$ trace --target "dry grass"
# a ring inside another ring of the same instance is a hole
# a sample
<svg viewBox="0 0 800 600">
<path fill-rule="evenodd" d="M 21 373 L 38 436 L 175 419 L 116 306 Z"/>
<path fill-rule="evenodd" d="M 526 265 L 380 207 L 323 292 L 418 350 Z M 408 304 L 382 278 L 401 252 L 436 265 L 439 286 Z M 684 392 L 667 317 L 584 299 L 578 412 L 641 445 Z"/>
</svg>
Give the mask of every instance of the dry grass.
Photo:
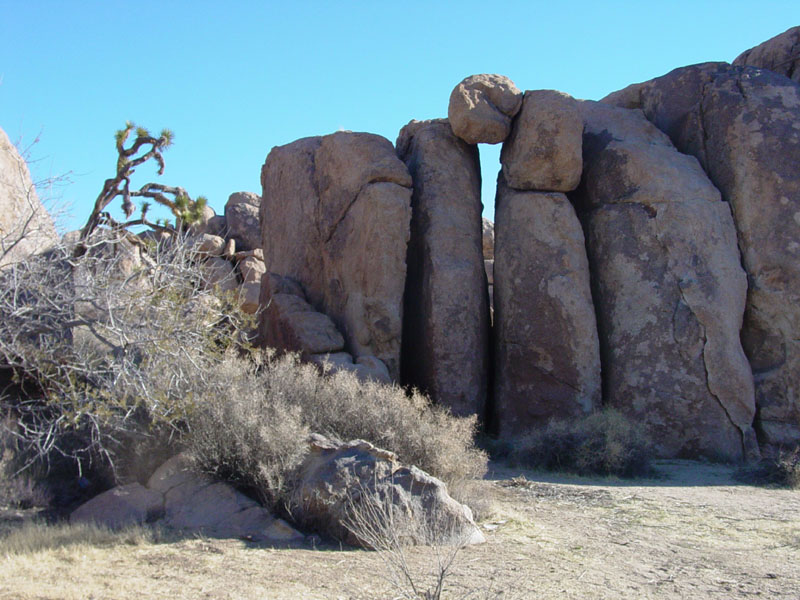
<svg viewBox="0 0 800 600">
<path fill-rule="evenodd" d="M 105 548 L 120 545 L 131 545 L 140 546 L 154 543 L 158 536 L 151 528 L 133 527 L 115 531 L 92 524 L 81 523 L 77 524 L 61 523 L 53 524 L 37 521 L 30 521 L 17 528 L 12 529 L 4 536 L 0 538 L 0 556 L 28 555 L 68 548 L 72 552 L 79 552 L 81 548 Z"/>
</svg>

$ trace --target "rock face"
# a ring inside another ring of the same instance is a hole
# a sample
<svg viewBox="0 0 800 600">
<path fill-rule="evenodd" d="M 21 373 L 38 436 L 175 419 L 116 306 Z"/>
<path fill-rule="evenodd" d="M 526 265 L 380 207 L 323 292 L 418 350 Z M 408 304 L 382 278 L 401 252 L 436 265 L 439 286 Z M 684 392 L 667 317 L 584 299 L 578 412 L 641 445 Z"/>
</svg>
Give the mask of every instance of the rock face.
<svg viewBox="0 0 800 600">
<path fill-rule="evenodd" d="M 339 444 L 315 433 L 309 439 L 310 451 L 300 469 L 299 480 L 292 502 L 292 513 L 299 523 L 352 545 L 369 547 L 373 545 L 358 527 L 354 527 L 352 515 L 354 511 L 369 519 L 372 510 L 377 510 L 380 515 L 393 515 L 394 525 L 401 528 L 394 533 L 412 543 L 425 544 L 481 544 L 485 539 L 473 521 L 471 510 L 450 497 L 444 483 L 413 466 L 407 467 L 399 464 L 394 453 L 377 448 L 362 439 Z"/>
<path fill-rule="evenodd" d="M 721 63 L 709 63 L 678 69 L 662 77 L 629 87 L 606 98 L 604 102 L 642 109 L 649 120 L 668 135 L 679 150 L 696 156 L 733 211 L 741 254 L 749 285 L 742 340 L 754 374 L 758 415 L 756 424 L 762 443 L 791 445 L 800 441 L 800 262 L 800 87 L 777 74 L 749 67 L 736 67 Z"/>
<path fill-rule="evenodd" d="M 768 40 L 759 45 L 744 52 L 735 59 L 732 64 L 736 66 L 750 66 L 768 70 L 785 76 L 800 84 L 800 27 L 792 27 L 783 33 Z"/>
<path fill-rule="evenodd" d="M 641 113 L 586 101 L 581 104 L 585 122 L 583 183 L 575 196 L 586 227 L 603 362 L 605 401 L 645 427 L 662 457 L 711 457 L 738 460 L 758 451 L 751 424 L 755 413 L 752 377 L 739 340 L 747 283 L 740 265 L 732 217 L 729 208 L 693 157 L 682 155 Z"/>
<path fill-rule="evenodd" d="M 574 99 L 566 94 L 552 90 L 526 91 L 520 113 L 514 123 L 509 139 L 504 143 L 501 154 L 502 172 L 509 187 L 521 190 L 552 191 L 568 192 L 575 189 L 580 182 L 582 165 L 581 150 L 583 124 Z"/>
<path fill-rule="evenodd" d="M 520 191 L 509 188 L 500 174 L 495 211 L 496 240 L 494 268 L 495 375 L 494 396 L 494 422 L 501 437 L 523 433 L 553 417 L 564 418 L 583 416 L 599 405 L 601 389 L 599 348 L 583 232 L 574 210 L 564 194 Z"/>
<path fill-rule="evenodd" d="M 23 259 L 31 254 L 47 249 L 59 240 L 51 218 L 37 196 L 27 165 L 7 136 L 0 128 L 0 267 Z"/>
<path fill-rule="evenodd" d="M 113 528 L 150 523 L 188 533 L 224 538 L 239 537 L 258 542 L 279 543 L 299 543 L 305 537 L 253 500 L 237 491 L 228 484 L 213 481 L 195 470 L 191 460 L 184 455 L 177 455 L 166 462 L 153 473 L 145 487 L 137 483 L 116 487 L 93 498 L 76 509 L 70 516 L 70 522 L 91 522 Z"/>
<path fill-rule="evenodd" d="M 470 144 L 485 143 L 494 144 L 502 142 L 507 138 L 511 130 L 511 121 L 520 109 L 523 96 L 512 81 L 506 77 L 494 74 L 479 74 L 465 78 L 453 90 L 450 97 L 448 109 L 448 119 L 456 136 Z"/>
<path fill-rule="evenodd" d="M 240 250 L 253 250 L 262 246 L 259 212 L 261 198 L 256 194 L 249 192 L 238 192 L 231 195 L 225 207 L 225 221 L 228 236 L 236 241 L 236 247 Z"/>
<path fill-rule="evenodd" d="M 401 130 L 397 143 L 397 152 L 408 168 L 413 180 L 411 235 L 408 251 L 403 330 L 402 382 L 418 387 L 438 403 L 449 406 L 456 415 L 484 415 L 488 380 L 489 316 L 485 274 L 483 268 L 480 167 L 477 147 L 465 143 L 454 135 L 447 120 L 412 121 Z"/>
<path fill-rule="evenodd" d="M 392 144 L 380 136 L 362 133 L 339 132 L 328 136 L 302 139 L 271 151 L 262 170 L 263 199 L 261 206 L 262 240 L 267 271 L 292 278 L 302 284 L 309 302 L 317 310 L 330 316 L 344 335 L 348 352 L 356 356 L 373 355 L 385 362 L 393 379 L 399 376 L 403 292 L 406 272 L 406 248 L 409 237 L 411 178 L 405 166 L 396 156 Z"/>
<path fill-rule="evenodd" d="M 484 217 L 482 219 L 482 240 L 483 258 L 486 260 L 490 260 L 494 259 L 494 223 L 490 220 Z"/>
</svg>

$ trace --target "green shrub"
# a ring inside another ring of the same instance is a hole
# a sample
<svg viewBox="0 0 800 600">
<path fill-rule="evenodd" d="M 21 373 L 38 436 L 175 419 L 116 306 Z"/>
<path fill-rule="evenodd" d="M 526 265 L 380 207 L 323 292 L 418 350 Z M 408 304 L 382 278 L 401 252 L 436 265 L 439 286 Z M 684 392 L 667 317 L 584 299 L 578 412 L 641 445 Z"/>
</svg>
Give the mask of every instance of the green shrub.
<svg viewBox="0 0 800 600">
<path fill-rule="evenodd" d="M 651 464 L 652 452 L 649 442 L 641 432 L 622 414 L 612 409 L 605 409 L 581 419 L 552 421 L 545 427 L 518 440 L 511 455 L 511 461 L 529 466 L 549 470 L 570 472 L 582 475 L 618 476 L 627 478 L 652 475 L 653 471 Z"/>
</svg>

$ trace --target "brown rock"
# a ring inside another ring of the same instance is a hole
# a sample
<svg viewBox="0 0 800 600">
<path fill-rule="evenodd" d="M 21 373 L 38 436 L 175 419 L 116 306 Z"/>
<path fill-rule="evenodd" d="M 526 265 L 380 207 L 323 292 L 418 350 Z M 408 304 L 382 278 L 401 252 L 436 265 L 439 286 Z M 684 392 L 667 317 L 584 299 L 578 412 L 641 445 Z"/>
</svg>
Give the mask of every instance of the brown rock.
<svg viewBox="0 0 800 600">
<path fill-rule="evenodd" d="M 736 66 L 750 66 L 768 70 L 783 75 L 800 84 L 800 27 L 796 26 L 744 52 L 735 59 L 732 64 Z"/>
<path fill-rule="evenodd" d="M 614 108 L 593 102 L 585 102 L 584 181 L 577 196 L 586 226 L 603 361 L 605 401 L 644 426 L 662 457 L 708 457 L 739 460 L 757 451 L 751 426 L 755 411 L 751 373 L 738 340 L 747 286 L 739 261 L 731 212 L 693 158 L 677 152 L 666 138 L 637 111 Z"/>
<path fill-rule="evenodd" d="M 405 162 L 413 179 L 411 238 L 408 248 L 408 272 L 406 281 L 403 332 L 403 382 L 418 387 L 435 401 L 451 408 L 458 415 L 483 414 L 486 401 L 488 374 L 489 316 L 483 266 L 480 185 L 480 168 L 477 148 L 464 143 L 453 134 L 446 120 L 419 122 L 414 120 L 401 130 L 397 143 L 398 154 Z"/>
<path fill-rule="evenodd" d="M 266 267 L 263 261 L 253 256 L 242 259 L 238 264 L 240 272 L 245 283 L 254 282 L 260 282 L 263 275 L 266 271 Z"/>
<path fill-rule="evenodd" d="M 348 351 L 355 355 L 375 355 L 385 363 L 394 379 L 398 377 L 406 248 L 409 234 L 411 178 L 388 140 L 372 134 L 340 132 L 328 136 L 303 139 L 272 150 L 262 170 L 263 200 L 261 207 L 265 261 L 268 271 L 293 278 L 302 285 L 313 308 L 330 316 L 345 336 Z"/>
<path fill-rule="evenodd" d="M 303 299 L 295 295 L 278 293 L 271 296 L 264 310 L 265 316 L 261 321 L 267 325 L 263 335 L 266 345 L 283 351 L 298 352 L 309 354 L 337 352 L 344 348 L 345 342 L 332 320 L 326 315 L 316 311 Z"/>
<path fill-rule="evenodd" d="M 232 264 L 228 261 L 222 258 L 216 257 L 211 257 L 201 265 L 201 273 L 204 281 L 207 287 L 218 287 L 221 291 L 226 292 L 236 290 L 238 286 L 237 278 Z"/>
<path fill-rule="evenodd" d="M 511 129 L 511 120 L 519 111 L 522 101 L 522 94 L 509 78 L 495 74 L 479 74 L 465 78 L 453 90 L 450 97 L 448 109 L 448 119 L 454 134 L 469 144 L 485 143 L 494 144 L 502 142 L 508 137 Z"/>
<path fill-rule="evenodd" d="M 554 418 L 569 418 L 587 414 L 599 405 L 601 389 L 599 346 L 583 232 L 574 210 L 564 194 L 516 191 L 506 186 L 501 176 L 499 180 L 495 213 L 496 236 L 494 282 L 495 366 L 495 423 L 501 436 L 521 434 Z"/>
<path fill-rule="evenodd" d="M 221 237 L 206 233 L 204 233 L 194 238 L 194 247 L 196 248 L 196 252 L 204 256 L 222 256 L 225 246 L 225 240 Z"/>
<path fill-rule="evenodd" d="M 19 261 L 30 255 L 47 249 L 54 245 L 59 239 L 50 216 L 38 198 L 25 161 L 10 141 L 4 131 L 0 128 L 0 267 Z"/>
<path fill-rule="evenodd" d="M 483 216 L 482 221 L 482 240 L 483 258 L 486 260 L 490 260 L 494 258 L 494 223 Z"/>
<path fill-rule="evenodd" d="M 70 523 L 92 523 L 114 529 L 154 522 L 164 515 L 164 498 L 161 493 L 147 489 L 137 482 L 111 489 L 96 496 L 83 504 L 73 511 L 70 516 Z"/>
<path fill-rule="evenodd" d="M 250 192 L 239 192 L 231 195 L 225 207 L 225 214 L 228 236 L 236 240 L 237 247 L 241 250 L 250 250 L 261 247 L 261 233 L 259 212 L 260 204 L 260 197 Z"/>
<path fill-rule="evenodd" d="M 696 156 L 733 211 L 741 254 L 749 285 L 742 340 L 755 377 L 758 420 L 756 424 L 762 443 L 786 446 L 800 442 L 800 264 L 800 86 L 770 71 L 731 66 L 724 63 L 708 63 L 678 69 L 662 77 L 627 88 L 608 97 L 606 102 L 640 108 L 655 125 L 668 134 L 679 150 Z"/>
<path fill-rule="evenodd" d="M 502 172 L 509 187 L 521 190 L 552 191 L 568 192 L 575 189 L 580 182 L 582 167 L 581 149 L 583 125 L 576 101 L 569 95 L 553 90 L 526 91 L 520 113 L 514 122 L 510 136 L 503 146 L 501 154 Z"/>
<path fill-rule="evenodd" d="M 474 523 L 470 509 L 450 498 L 444 483 L 413 466 L 405 467 L 398 462 L 395 454 L 378 448 L 361 439 L 339 444 L 317 434 L 313 434 L 309 441 L 310 450 L 299 471 L 299 481 L 292 500 L 293 514 L 299 523 L 352 545 L 369 547 L 369 540 L 359 535 L 358 529 L 352 526 L 351 512 L 362 510 L 370 503 L 385 514 L 392 513 L 397 520 L 394 525 L 403 529 L 393 532 L 413 543 L 428 544 L 468 544 L 483 543 L 485 539 Z"/>
<path fill-rule="evenodd" d="M 260 280 L 256 282 L 247 282 L 243 283 L 240 289 L 240 304 L 242 311 L 248 314 L 256 314 L 260 307 L 260 297 L 261 285 Z"/>
</svg>

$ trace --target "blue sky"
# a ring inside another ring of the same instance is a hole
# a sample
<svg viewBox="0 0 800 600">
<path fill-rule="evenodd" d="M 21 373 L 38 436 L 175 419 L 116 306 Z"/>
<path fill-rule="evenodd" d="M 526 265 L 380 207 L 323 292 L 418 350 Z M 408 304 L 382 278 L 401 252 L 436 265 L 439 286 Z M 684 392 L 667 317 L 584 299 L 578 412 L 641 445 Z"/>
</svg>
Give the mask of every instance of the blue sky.
<svg viewBox="0 0 800 600">
<path fill-rule="evenodd" d="M 70 172 L 72 183 L 56 191 L 73 215 L 60 224 L 66 230 L 82 225 L 105 179 L 114 173 L 113 133 L 129 119 L 156 131 L 169 126 L 176 134 L 175 145 L 166 153 L 166 174 L 156 179 L 154 169 L 141 168 L 133 185 L 153 181 L 182 186 L 193 196 L 206 195 L 219 214 L 229 194 L 241 190 L 260 191 L 259 170 L 270 148 L 307 136 L 326 134 L 341 129 L 374 132 L 394 142 L 400 128 L 411 119 L 445 117 L 450 90 L 466 75 L 485 72 L 506 74 L 522 89 L 558 89 L 580 98 L 597 99 L 625 85 L 658 76 L 680 66 L 712 60 L 731 61 L 742 51 L 800 23 L 800 2 L 517 2 L 267 2 L 91 1 L 0 0 L 0 128 L 24 146 L 39 138 L 31 151 L 37 180 Z M 484 214 L 492 218 L 499 147 L 481 146 Z"/>
</svg>

